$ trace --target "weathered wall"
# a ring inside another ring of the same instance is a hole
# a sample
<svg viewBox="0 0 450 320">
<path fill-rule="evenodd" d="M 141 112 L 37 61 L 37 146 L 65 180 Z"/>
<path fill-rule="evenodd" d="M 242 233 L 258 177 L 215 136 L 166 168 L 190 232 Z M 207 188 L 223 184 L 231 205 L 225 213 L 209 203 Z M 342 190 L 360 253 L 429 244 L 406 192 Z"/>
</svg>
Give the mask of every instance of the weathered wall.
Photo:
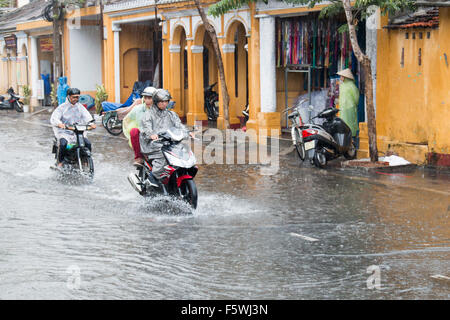
<svg viewBox="0 0 450 320">
<path fill-rule="evenodd" d="M 450 154 L 450 148 L 450 75 L 450 8 L 440 8 L 440 24 L 438 29 L 405 29 L 393 30 L 381 29 L 378 34 L 377 93 L 377 131 L 380 151 L 393 150 L 410 161 L 421 163 L 425 162 L 429 153 Z M 405 33 L 409 34 L 407 40 Z"/>
</svg>

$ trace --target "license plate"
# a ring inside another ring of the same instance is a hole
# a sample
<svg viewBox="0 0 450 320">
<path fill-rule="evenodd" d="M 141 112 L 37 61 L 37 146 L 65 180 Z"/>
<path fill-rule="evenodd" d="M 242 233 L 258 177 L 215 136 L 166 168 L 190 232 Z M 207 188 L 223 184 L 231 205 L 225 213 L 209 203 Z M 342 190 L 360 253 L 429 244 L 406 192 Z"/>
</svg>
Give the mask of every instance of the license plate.
<svg viewBox="0 0 450 320">
<path fill-rule="evenodd" d="M 305 145 L 305 149 L 306 151 L 314 148 L 315 146 L 315 141 L 310 141 L 308 142 L 307 142 L 303 145 Z"/>
</svg>

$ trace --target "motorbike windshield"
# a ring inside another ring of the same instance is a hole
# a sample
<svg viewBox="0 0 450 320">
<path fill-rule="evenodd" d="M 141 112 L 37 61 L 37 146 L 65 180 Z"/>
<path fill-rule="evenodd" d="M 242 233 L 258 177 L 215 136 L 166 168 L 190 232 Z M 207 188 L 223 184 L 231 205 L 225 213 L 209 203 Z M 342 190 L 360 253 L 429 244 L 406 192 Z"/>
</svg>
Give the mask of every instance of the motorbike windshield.
<svg viewBox="0 0 450 320">
<path fill-rule="evenodd" d="M 181 129 L 173 127 L 167 130 L 168 137 L 169 135 L 170 139 L 177 142 L 183 140 L 185 137 L 185 131 Z"/>
</svg>

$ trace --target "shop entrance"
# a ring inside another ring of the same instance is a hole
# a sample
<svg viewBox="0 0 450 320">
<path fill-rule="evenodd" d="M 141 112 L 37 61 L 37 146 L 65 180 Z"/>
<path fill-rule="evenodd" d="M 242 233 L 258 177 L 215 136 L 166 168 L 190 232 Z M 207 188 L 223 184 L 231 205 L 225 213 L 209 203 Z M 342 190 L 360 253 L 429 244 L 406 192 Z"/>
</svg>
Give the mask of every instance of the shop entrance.
<svg viewBox="0 0 450 320">
<path fill-rule="evenodd" d="M 339 96 L 338 89 L 339 82 L 336 73 L 343 69 L 350 68 L 355 78 L 355 83 L 360 91 L 360 103 L 358 109 L 358 119 L 364 119 L 364 87 L 362 71 L 353 53 L 347 30 L 339 33 L 339 28 L 346 24 L 345 16 L 330 18 L 319 19 L 319 13 L 314 12 L 302 17 L 276 18 L 277 82 L 277 105 L 281 107 L 277 111 L 293 106 L 303 98 L 311 97 L 310 103 L 316 108 L 309 116 L 313 116 L 325 108 L 337 105 Z M 358 38 L 361 49 L 365 52 L 365 27 L 363 23 L 358 30 Z M 281 117 L 281 127 L 286 128 L 290 125 L 286 115 Z"/>
<path fill-rule="evenodd" d="M 121 24 L 120 39 L 121 67 L 121 84 L 120 101 L 123 103 L 129 98 L 132 93 L 133 88 L 136 81 L 143 82 L 149 82 L 151 85 L 159 87 L 161 84 L 161 72 L 156 71 L 162 67 L 158 60 L 162 56 L 154 49 L 161 50 L 161 44 L 155 47 L 154 39 L 155 35 L 154 28 L 154 20 L 131 23 Z M 160 35 L 156 35 L 156 40 L 160 39 Z M 155 77 L 157 81 L 155 84 Z"/>
</svg>

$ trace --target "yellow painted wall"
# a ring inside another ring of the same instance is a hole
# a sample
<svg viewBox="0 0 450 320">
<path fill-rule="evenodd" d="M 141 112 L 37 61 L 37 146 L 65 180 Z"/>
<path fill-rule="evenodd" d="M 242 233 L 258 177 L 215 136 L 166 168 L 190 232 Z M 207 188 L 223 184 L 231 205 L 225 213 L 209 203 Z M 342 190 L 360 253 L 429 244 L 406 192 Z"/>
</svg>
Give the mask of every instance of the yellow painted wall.
<svg viewBox="0 0 450 320">
<path fill-rule="evenodd" d="M 407 160 L 421 163 L 425 162 L 427 152 L 450 154 L 450 26 L 450 8 L 440 8 L 440 23 L 438 29 L 412 29 L 394 30 L 380 29 L 378 36 L 377 67 L 377 129 L 379 150 L 383 152 L 388 149 L 399 152 L 401 156 L 406 156 Z M 404 66 L 401 65 L 402 47 L 404 51 Z M 421 65 L 419 65 L 419 50 L 421 50 Z M 405 33 L 409 33 L 409 39 L 405 39 Z M 430 39 L 427 38 L 427 32 L 430 32 Z M 444 54 L 446 54 L 448 63 L 446 63 Z M 422 32 L 422 40 L 418 37 Z M 412 33 L 416 33 L 413 40 Z"/>
<path fill-rule="evenodd" d="M 2 94 L 6 93 L 7 89 L 8 81 L 8 68 L 7 61 L 0 60 L 0 75 L 1 73 L 0 82 L 0 94 Z M 2 51 L 4 52 L 0 52 L 0 59 L 5 58 L 6 58 L 6 49 Z"/>
</svg>

